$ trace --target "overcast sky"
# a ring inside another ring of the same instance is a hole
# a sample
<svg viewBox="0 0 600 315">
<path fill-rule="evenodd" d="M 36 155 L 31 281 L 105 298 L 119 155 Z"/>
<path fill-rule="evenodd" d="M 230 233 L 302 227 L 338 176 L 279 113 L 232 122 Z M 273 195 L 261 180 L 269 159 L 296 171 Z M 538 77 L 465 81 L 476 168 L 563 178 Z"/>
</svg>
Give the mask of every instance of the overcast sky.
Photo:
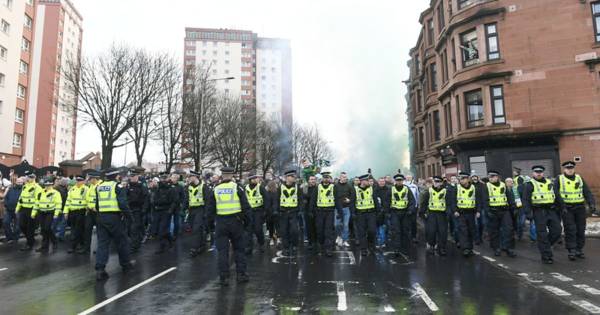
<svg viewBox="0 0 600 315">
<path fill-rule="evenodd" d="M 356 174 L 372 167 L 376 175 L 392 173 L 401 166 L 408 166 L 407 125 L 404 81 L 409 77 L 407 64 L 409 50 L 416 42 L 420 28 L 418 21 L 419 14 L 428 6 L 429 0 L 311 0 L 295 1 L 273 0 L 216 0 L 212 1 L 178 0 L 163 1 L 147 0 L 72 0 L 84 18 L 83 54 L 89 56 L 102 52 L 114 42 L 123 43 L 158 51 L 167 51 L 182 58 L 184 27 L 228 28 L 252 30 L 262 37 L 290 38 L 292 47 L 292 72 L 294 119 L 302 124 L 316 124 L 323 130 L 334 151 L 335 170 L 346 170 Z M 78 131 L 76 151 L 79 157 L 91 151 L 100 151 L 100 140 L 94 126 L 85 126 Z M 119 165 L 125 157 L 123 150 L 117 150 L 112 160 Z M 148 160 L 159 161 L 157 147 L 149 149 Z M 134 161 L 133 146 L 127 152 L 127 163 Z"/>
</svg>

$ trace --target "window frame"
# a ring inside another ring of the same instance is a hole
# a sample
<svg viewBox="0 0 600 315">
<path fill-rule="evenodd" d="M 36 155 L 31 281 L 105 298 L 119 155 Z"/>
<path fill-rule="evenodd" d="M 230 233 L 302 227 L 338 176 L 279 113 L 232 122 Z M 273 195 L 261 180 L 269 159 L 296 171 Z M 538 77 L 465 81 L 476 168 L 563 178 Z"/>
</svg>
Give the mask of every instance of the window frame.
<svg viewBox="0 0 600 315">
<path fill-rule="evenodd" d="M 492 116 L 493 124 L 495 125 L 499 125 L 506 124 L 506 114 L 504 96 L 504 90 L 503 85 L 494 85 L 489 87 L 492 112 Z M 497 116 L 496 114 L 496 110 L 495 101 L 499 99 L 502 103 L 502 110 L 503 114 Z M 494 89 L 499 88 L 501 95 L 499 96 L 495 96 L 494 93 Z M 501 118 L 505 121 L 501 122 L 496 122 L 496 118 Z"/>
<path fill-rule="evenodd" d="M 483 92 L 481 88 L 477 88 L 479 89 L 476 89 L 464 92 L 465 106 L 467 129 L 471 129 L 481 127 L 485 125 L 485 114 L 483 98 Z M 477 120 L 471 120 L 470 117 L 470 110 L 471 106 L 475 106 L 470 104 L 468 99 L 468 95 L 471 94 L 477 93 L 478 92 L 480 96 L 481 104 L 477 106 L 481 107 L 482 114 L 482 118 Z M 478 123 L 481 122 L 480 124 Z"/>
<path fill-rule="evenodd" d="M 0 87 L 4 87 L 5 85 L 6 80 L 6 76 L 5 74 L 0 72 Z"/>
<path fill-rule="evenodd" d="M 0 19 L 0 31 L 1 31 L 7 35 L 10 35 L 10 30 L 11 26 L 9 22 L 4 19 Z M 8 26 L 7 27 L 6 32 L 4 29 L 4 25 Z"/>
<path fill-rule="evenodd" d="M 18 133 L 13 133 L 13 137 L 12 146 L 14 148 L 21 148 L 22 146 L 22 135 Z M 18 138 L 18 143 L 17 143 L 16 139 L 17 140 Z"/>
<path fill-rule="evenodd" d="M 477 36 L 477 31 L 476 27 L 466 31 L 460 34 L 459 35 L 459 39 L 461 51 L 461 56 L 462 64 L 463 68 L 467 68 L 478 64 L 481 62 L 481 58 L 479 50 L 479 39 Z M 465 51 L 463 48 L 465 42 L 463 42 L 463 37 L 468 34 L 472 34 L 470 33 L 475 33 L 475 38 L 477 43 L 476 47 L 477 51 L 477 58 L 475 58 L 467 60 L 465 58 Z M 478 60 L 477 61 L 470 64 L 466 63 L 474 60 Z"/>
<path fill-rule="evenodd" d="M 452 114 L 451 102 L 448 102 L 443 106 L 444 108 L 445 124 L 446 138 L 449 138 L 453 133 Z"/>
<path fill-rule="evenodd" d="M 439 110 L 435 110 L 431 113 L 432 125 L 432 140 L 433 142 L 437 142 L 441 141 L 441 123 Z"/>
<path fill-rule="evenodd" d="M 596 19 L 600 17 L 600 1 L 591 2 L 592 17 L 592 21 L 594 26 L 594 33 L 595 41 L 596 43 L 600 43 L 600 26 Z M 598 12 L 594 13 L 594 6 L 598 6 Z"/>
<path fill-rule="evenodd" d="M 500 46 L 499 38 L 498 25 L 495 21 L 494 23 L 492 23 L 484 24 L 485 35 L 486 39 L 486 44 L 487 60 L 497 60 L 501 59 Z M 497 51 L 493 52 L 490 51 L 490 39 L 492 38 L 495 37 L 496 41 Z M 495 33 L 489 33 L 488 28 L 488 27 L 493 26 L 495 27 Z M 497 58 L 491 58 L 490 55 L 493 54 L 497 54 Z"/>
<path fill-rule="evenodd" d="M 438 87 L 437 76 L 437 63 L 434 62 L 429 65 L 430 83 L 429 81 L 430 87 L 430 92 L 433 93 L 438 91 L 439 85 Z"/>
<path fill-rule="evenodd" d="M 431 19 L 427 20 L 427 24 L 426 27 L 427 29 L 428 45 L 431 46 L 434 44 L 435 30 L 433 19 L 432 17 Z"/>
<path fill-rule="evenodd" d="M 461 102 L 460 101 L 460 95 L 456 95 L 455 98 L 455 102 L 457 118 L 457 130 L 460 132 L 462 129 L 462 123 L 461 119 L 462 113 L 460 107 Z"/>
<path fill-rule="evenodd" d="M 25 114 L 24 110 L 20 109 L 21 108 L 16 108 L 15 111 L 15 122 L 22 124 L 24 123 L 24 120 Z M 21 117 L 19 118 L 17 113 L 21 113 Z"/>
<path fill-rule="evenodd" d="M 446 47 L 441 54 L 442 62 L 442 78 L 443 84 L 447 83 L 449 80 L 449 76 L 448 57 L 448 51 Z"/>
<path fill-rule="evenodd" d="M 17 98 L 24 100 L 26 96 L 27 92 L 27 88 L 24 86 L 20 84 L 18 84 L 17 91 Z M 22 96 L 20 95 L 21 87 L 24 92 Z"/>
<path fill-rule="evenodd" d="M 441 33 L 443 29 L 444 29 L 446 24 L 445 20 L 444 5 L 444 1 L 441 1 L 437 9 L 438 23 L 438 32 Z"/>
</svg>

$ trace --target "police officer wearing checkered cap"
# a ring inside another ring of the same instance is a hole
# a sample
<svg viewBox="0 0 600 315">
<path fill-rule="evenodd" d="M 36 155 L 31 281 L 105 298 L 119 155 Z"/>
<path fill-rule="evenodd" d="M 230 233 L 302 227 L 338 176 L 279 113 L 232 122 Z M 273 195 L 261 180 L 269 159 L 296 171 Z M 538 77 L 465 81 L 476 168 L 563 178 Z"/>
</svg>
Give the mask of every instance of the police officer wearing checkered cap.
<svg viewBox="0 0 600 315">
<path fill-rule="evenodd" d="M 515 248 L 513 217 L 516 206 L 513 191 L 507 188 L 505 184 L 500 180 L 499 172 L 491 170 L 488 173 L 489 182 L 485 184 L 482 192 L 483 200 L 482 205 L 488 220 L 488 226 L 490 241 L 490 246 L 494 251 L 495 256 L 500 256 L 502 251 L 505 251 L 509 257 L 515 257 L 514 246 Z"/>
</svg>

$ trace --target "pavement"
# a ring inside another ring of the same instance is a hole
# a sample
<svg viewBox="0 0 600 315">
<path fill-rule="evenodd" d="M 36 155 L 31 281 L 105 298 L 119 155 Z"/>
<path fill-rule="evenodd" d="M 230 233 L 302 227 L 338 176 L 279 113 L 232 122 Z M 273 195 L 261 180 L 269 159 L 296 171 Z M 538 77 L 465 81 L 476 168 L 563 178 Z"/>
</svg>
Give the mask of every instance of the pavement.
<svg viewBox="0 0 600 315">
<path fill-rule="evenodd" d="M 18 252 L 18 245 L 0 245 L 0 306 L 2 314 L 280 314 L 312 313 L 327 314 L 339 313 L 358 314 L 396 313 L 401 314 L 575 314 L 600 313 L 599 239 L 588 239 L 588 259 L 569 262 L 564 249 L 556 247 L 554 265 L 541 265 L 536 247 L 526 240 L 517 243 L 517 258 L 495 257 L 487 246 L 476 247 L 477 255 L 466 259 L 452 246 L 447 257 L 430 256 L 425 253 L 422 243 L 407 256 L 397 258 L 385 251 L 362 258 L 356 250 L 337 250 L 332 258 L 308 255 L 301 249 L 298 257 L 285 257 L 272 246 L 263 253 L 256 253 L 248 259 L 249 283 L 237 285 L 233 276 L 230 287 L 219 287 L 215 250 L 194 258 L 187 256 L 192 239 L 183 235 L 172 250 L 162 255 L 153 255 L 157 244 L 154 240 L 146 244 L 139 253 L 132 255 L 136 262 L 135 270 L 126 274 L 121 272 L 116 255 L 112 254 L 107 270 L 111 278 L 96 284 L 92 256 L 68 255 L 64 244 L 57 252 L 44 255 L 33 252 Z"/>
</svg>

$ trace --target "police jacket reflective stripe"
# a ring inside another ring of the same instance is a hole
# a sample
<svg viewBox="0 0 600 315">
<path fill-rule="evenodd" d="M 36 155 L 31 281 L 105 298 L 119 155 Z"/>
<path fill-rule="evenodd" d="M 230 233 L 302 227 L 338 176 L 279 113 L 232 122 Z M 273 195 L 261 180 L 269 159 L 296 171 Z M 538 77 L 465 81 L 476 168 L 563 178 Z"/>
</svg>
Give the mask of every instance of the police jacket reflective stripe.
<svg viewBox="0 0 600 315">
<path fill-rule="evenodd" d="M 534 179 L 530 180 L 533 186 L 533 189 L 531 199 L 531 203 L 534 205 L 547 205 L 555 203 L 555 196 L 554 191 L 552 188 L 552 182 L 544 177 L 544 182 L 540 182 Z"/>
<path fill-rule="evenodd" d="M 280 203 L 280 207 L 287 208 L 294 208 L 298 206 L 298 193 L 297 189 L 295 185 L 290 188 L 288 188 L 284 185 L 282 185 L 281 188 Z"/>
<path fill-rule="evenodd" d="M 117 183 L 113 181 L 104 182 L 96 187 L 96 196 L 98 203 L 98 208 L 99 212 L 119 212 L 120 210 L 118 203 L 117 197 L 116 190 Z"/>
<path fill-rule="evenodd" d="M 326 187 L 324 185 L 320 184 L 318 186 L 317 207 L 324 208 L 330 208 L 335 207 L 334 190 L 334 185 L 330 184 Z"/>
<path fill-rule="evenodd" d="M 371 210 L 375 208 L 375 203 L 373 193 L 373 187 L 368 187 L 368 188 L 364 190 L 359 187 L 355 187 L 356 195 L 356 204 L 355 206 L 357 210 L 362 211 L 366 211 Z"/>
<path fill-rule="evenodd" d="M 464 188 L 460 183 L 457 187 L 457 207 L 460 209 L 474 209 L 476 206 L 476 190 L 475 185 L 470 184 L 469 188 Z"/>
<path fill-rule="evenodd" d="M 240 199 L 237 193 L 237 184 L 233 182 L 226 182 L 220 184 L 214 188 L 214 193 L 216 204 L 216 210 L 218 216 L 223 216 L 230 215 L 242 212 L 241 204 Z"/>
<path fill-rule="evenodd" d="M 392 187 L 392 198 L 390 207 L 394 209 L 400 210 L 404 210 L 408 208 L 408 202 L 409 204 L 408 195 L 408 187 L 403 185 L 402 189 L 398 191 L 395 185 L 393 186 Z"/>
<path fill-rule="evenodd" d="M 438 192 L 432 188 L 429 188 L 429 198 L 428 209 L 431 211 L 446 211 L 446 192 L 447 194 L 446 188 L 444 188 Z"/>
<path fill-rule="evenodd" d="M 566 204 L 583 204 L 585 201 L 583 190 L 583 180 L 579 175 L 575 175 L 574 181 L 563 175 L 559 175 L 559 180 L 560 188 L 559 192 L 561 197 Z"/>
<path fill-rule="evenodd" d="M 500 182 L 498 186 L 494 185 L 491 183 L 486 183 L 489 197 L 489 207 L 504 207 L 508 206 L 508 199 L 506 193 L 506 187 L 504 183 Z"/>
<path fill-rule="evenodd" d="M 245 190 L 246 196 L 251 207 L 252 208 L 258 208 L 263 206 L 264 202 L 263 197 L 260 192 L 260 184 L 256 184 L 253 190 L 250 186 L 251 185 L 246 185 Z"/>
<path fill-rule="evenodd" d="M 188 201 L 190 207 L 196 207 L 203 206 L 204 204 L 204 200 L 203 191 L 204 185 L 202 182 L 201 184 L 196 186 L 190 185 L 188 187 L 188 193 L 189 197 Z"/>
</svg>

